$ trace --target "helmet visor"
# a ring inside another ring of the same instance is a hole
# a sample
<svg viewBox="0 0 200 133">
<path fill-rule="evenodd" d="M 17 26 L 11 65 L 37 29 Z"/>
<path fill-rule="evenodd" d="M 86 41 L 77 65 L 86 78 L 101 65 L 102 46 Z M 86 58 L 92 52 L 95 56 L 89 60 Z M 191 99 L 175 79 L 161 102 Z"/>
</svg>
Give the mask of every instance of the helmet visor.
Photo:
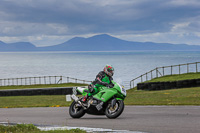
<svg viewBox="0 0 200 133">
<path fill-rule="evenodd" d="M 114 73 L 114 69 L 113 68 L 111 69 L 107 69 L 108 72 L 111 73 L 112 76 Z"/>
</svg>

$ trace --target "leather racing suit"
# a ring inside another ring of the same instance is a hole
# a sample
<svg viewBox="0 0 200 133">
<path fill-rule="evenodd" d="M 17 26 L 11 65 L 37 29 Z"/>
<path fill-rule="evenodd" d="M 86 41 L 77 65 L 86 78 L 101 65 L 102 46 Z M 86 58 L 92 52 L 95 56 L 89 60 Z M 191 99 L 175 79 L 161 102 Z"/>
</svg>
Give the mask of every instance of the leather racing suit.
<svg viewBox="0 0 200 133">
<path fill-rule="evenodd" d="M 114 85 L 112 82 L 113 78 L 105 73 L 104 71 L 100 71 L 97 75 L 95 80 L 88 86 L 89 91 L 88 96 L 91 96 L 96 94 L 100 91 L 99 90 L 98 88 L 104 86 L 109 87 L 107 88 L 111 88 L 115 86 Z"/>
</svg>

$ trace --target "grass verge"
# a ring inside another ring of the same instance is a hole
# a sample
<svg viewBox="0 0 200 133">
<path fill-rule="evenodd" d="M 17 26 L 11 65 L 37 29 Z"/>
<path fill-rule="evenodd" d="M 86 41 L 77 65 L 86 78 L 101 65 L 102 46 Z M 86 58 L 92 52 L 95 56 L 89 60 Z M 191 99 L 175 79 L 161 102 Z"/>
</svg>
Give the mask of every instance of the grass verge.
<svg viewBox="0 0 200 133">
<path fill-rule="evenodd" d="M 173 89 L 171 90 L 153 91 L 139 91 L 135 89 L 128 90 L 127 94 L 128 94 L 127 98 L 125 100 L 125 104 L 128 105 L 200 105 L 200 87 L 194 87 L 192 88 Z"/>
<path fill-rule="evenodd" d="M 157 91 L 137 91 L 136 89 L 132 89 L 127 91 L 127 96 L 125 100 L 125 104 L 128 105 L 200 105 L 200 87 L 196 87 L 192 88 L 186 88 L 169 90 Z M 0 108 L 4 108 L 29 107 L 64 107 L 68 106 L 72 103 L 70 102 L 66 102 L 66 98 L 65 95 L 49 95 L 45 96 L 24 96 L 4 97 L 0 97 Z"/>
<path fill-rule="evenodd" d="M 72 103 L 70 102 L 66 102 L 66 96 L 64 95 L 41 95 L 39 96 L 16 96 L 0 97 L 0 108 L 11 108 L 34 107 L 61 107 L 68 106 Z M 72 83 L 64 83 L 66 84 L 61 84 L 43 85 L 36 85 L 12 86 L 6 86 L 0 87 L 0 90 L 15 89 L 24 89 L 39 88 L 43 88 L 60 87 L 66 87 L 81 86 L 85 86 L 88 84 Z"/>
<path fill-rule="evenodd" d="M 37 127 L 31 124 L 18 124 L 14 126 L 8 126 L 0 125 L 0 133 L 86 133 L 86 131 L 78 129 L 64 130 L 59 130 L 43 131 L 39 130 Z"/>
<path fill-rule="evenodd" d="M 64 95 L 45 95 L 41 96 L 14 96 L 4 97 L 0 97 L 0 108 L 14 108 L 19 107 L 17 108 L 30 107 L 63 107 L 68 106 L 72 103 L 70 102 L 66 102 L 66 96 Z"/>
<path fill-rule="evenodd" d="M 182 80 L 195 79 L 199 79 L 200 77 L 200 72 L 196 73 L 191 73 L 181 74 L 169 75 L 161 77 L 159 77 L 145 82 L 160 82 L 175 81 Z"/>
</svg>

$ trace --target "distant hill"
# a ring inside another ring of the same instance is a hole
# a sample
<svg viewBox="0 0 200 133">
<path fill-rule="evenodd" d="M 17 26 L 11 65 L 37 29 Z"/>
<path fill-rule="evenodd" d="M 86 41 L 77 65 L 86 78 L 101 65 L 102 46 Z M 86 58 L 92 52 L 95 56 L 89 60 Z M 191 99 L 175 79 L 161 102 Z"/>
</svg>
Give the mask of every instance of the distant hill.
<svg viewBox="0 0 200 133">
<path fill-rule="evenodd" d="M 63 50 L 68 51 L 112 51 L 131 50 L 200 50 L 200 46 L 195 45 L 177 44 L 162 43 L 144 42 L 134 42 L 122 40 L 111 36 L 106 34 L 100 34 L 102 35 L 98 35 L 91 37 L 87 38 L 77 37 L 73 38 L 70 40 L 61 44 L 56 45 L 52 46 L 46 47 L 41 48 L 40 50 L 57 51 Z"/>
<path fill-rule="evenodd" d="M 80 37 L 76 37 L 69 40 L 63 43 L 57 45 L 42 47 L 36 47 L 32 44 L 28 42 L 23 42 L 13 43 L 7 44 L 1 41 L 0 42 L 0 51 L 117 51 L 136 50 L 200 50 L 200 46 L 195 45 L 177 44 L 163 43 L 143 42 L 135 42 L 122 40 L 112 36 L 105 34 L 100 34 L 102 35 L 98 35 L 87 38 Z"/>
<path fill-rule="evenodd" d="M 36 46 L 28 42 L 23 42 L 9 43 L 7 44 L 1 41 L 0 42 L 0 49 L 1 53 L 3 51 L 34 51 L 38 50 Z"/>
<path fill-rule="evenodd" d="M 59 50 L 76 51 L 109 51 L 124 50 L 128 50 L 130 46 L 131 47 L 132 47 L 132 43 L 127 41 L 121 40 L 117 38 L 110 36 L 106 34 L 101 34 L 103 35 L 98 35 L 91 37 L 87 38 L 77 37 L 73 38 L 70 40 L 61 44 L 56 45 L 47 47 L 44 47 L 41 49 L 46 50 Z"/>
</svg>

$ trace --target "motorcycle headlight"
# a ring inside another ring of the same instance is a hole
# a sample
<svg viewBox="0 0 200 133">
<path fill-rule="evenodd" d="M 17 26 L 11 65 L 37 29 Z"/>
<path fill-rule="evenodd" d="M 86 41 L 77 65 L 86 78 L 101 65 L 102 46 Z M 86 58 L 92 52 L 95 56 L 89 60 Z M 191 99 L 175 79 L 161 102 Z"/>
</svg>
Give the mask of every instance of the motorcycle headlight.
<svg viewBox="0 0 200 133">
<path fill-rule="evenodd" d="M 125 86 L 120 87 L 123 88 L 121 90 L 123 95 L 126 96 L 126 91 L 124 87 Z"/>
<path fill-rule="evenodd" d="M 120 86 L 121 92 L 125 97 L 126 95 L 126 91 L 123 85 L 121 85 L 117 84 Z"/>
</svg>

